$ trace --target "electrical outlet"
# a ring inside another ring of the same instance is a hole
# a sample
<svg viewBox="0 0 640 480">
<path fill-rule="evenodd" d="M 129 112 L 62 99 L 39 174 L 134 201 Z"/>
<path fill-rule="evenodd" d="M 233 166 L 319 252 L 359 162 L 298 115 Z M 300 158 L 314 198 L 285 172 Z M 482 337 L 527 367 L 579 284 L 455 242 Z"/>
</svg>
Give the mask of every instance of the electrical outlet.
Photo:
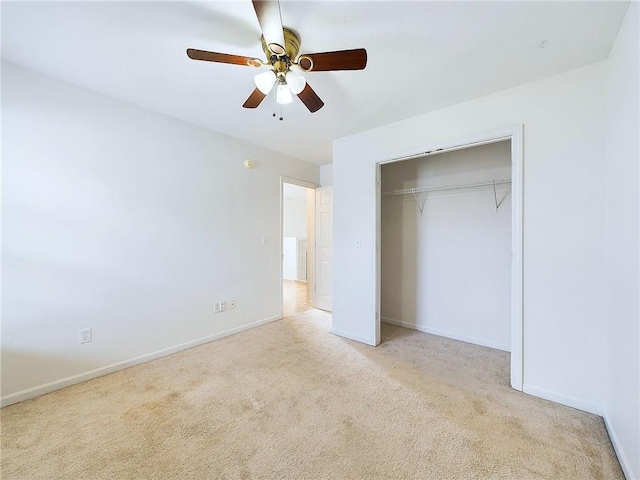
<svg viewBox="0 0 640 480">
<path fill-rule="evenodd" d="M 87 328 L 85 329 L 81 329 L 79 332 L 79 342 L 80 344 L 92 342 L 92 330 L 91 328 Z"/>
<path fill-rule="evenodd" d="M 214 307 L 214 313 L 220 313 L 221 311 L 220 307 L 220 303 L 219 302 L 215 302 Z"/>
<path fill-rule="evenodd" d="M 218 311 L 223 312 L 224 312 L 226 307 L 226 302 L 224 301 L 220 301 L 219 304 L 220 310 Z"/>
<path fill-rule="evenodd" d="M 230 299 L 228 305 L 229 303 L 229 309 L 235 309 L 236 307 L 236 299 Z"/>
</svg>

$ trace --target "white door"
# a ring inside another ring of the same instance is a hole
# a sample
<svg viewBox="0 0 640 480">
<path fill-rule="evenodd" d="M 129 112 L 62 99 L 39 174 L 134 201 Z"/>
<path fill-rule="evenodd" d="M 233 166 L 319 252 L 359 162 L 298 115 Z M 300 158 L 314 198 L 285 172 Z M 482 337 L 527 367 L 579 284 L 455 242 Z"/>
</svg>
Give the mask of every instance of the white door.
<svg viewBox="0 0 640 480">
<path fill-rule="evenodd" d="M 316 256 L 317 260 L 316 279 L 316 293 L 315 304 L 316 308 L 329 311 L 332 311 L 332 215 L 333 217 L 332 187 L 322 187 L 316 189 Z"/>
<path fill-rule="evenodd" d="M 315 307 L 315 273 L 316 265 L 315 261 L 316 257 L 315 253 L 316 233 L 315 225 L 316 221 L 315 217 L 316 213 L 315 207 L 316 203 L 316 194 L 315 189 L 307 188 L 307 209 L 306 214 L 307 222 L 307 262 L 306 266 L 307 270 L 307 302 L 310 306 Z"/>
</svg>

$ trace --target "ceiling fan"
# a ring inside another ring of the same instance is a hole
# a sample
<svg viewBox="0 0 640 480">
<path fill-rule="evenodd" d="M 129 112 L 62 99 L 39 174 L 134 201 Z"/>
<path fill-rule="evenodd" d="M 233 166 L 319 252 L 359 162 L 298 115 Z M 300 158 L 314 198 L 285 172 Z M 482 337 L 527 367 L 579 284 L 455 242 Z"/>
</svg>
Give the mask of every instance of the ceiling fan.
<svg viewBox="0 0 640 480">
<path fill-rule="evenodd" d="M 300 37 L 293 31 L 282 26 L 279 0 L 252 0 L 253 5 L 262 31 L 262 45 L 267 61 L 257 58 L 213 52 L 188 48 L 187 53 L 188 57 L 194 60 L 206 61 L 256 67 L 268 66 L 269 69 L 255 76 L 256 87 L 243 105 L 244 108 L 257 108 L 270 91 L 275 87 L 275 101 L 281 105 L 291 103 L 293 99 L 292 94 L 296 94 L 311 113 L 315 112 L 322 108 L 324 103 L 306 81 L 302 75 L 291 67 L 296 67 L 303 72 L 347 70 L 361 70 L 366 67 L 367 54 L 364 48 L 357 49 L 298 55 L 300 47 Z"/>
</svg>

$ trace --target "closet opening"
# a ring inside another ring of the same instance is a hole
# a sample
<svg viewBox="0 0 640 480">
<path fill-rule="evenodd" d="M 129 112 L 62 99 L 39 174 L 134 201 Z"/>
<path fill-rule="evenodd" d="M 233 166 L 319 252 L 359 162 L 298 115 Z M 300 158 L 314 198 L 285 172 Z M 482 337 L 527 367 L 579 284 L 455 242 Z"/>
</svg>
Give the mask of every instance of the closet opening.
<svg viewBox="0 0 640 480">
<path fill-rule="evenodd" d="M 378 174 L 378 321 L 505 351 L 511 352 L 511 385 L 522 391 L 522 340 L 521 157 L 513 158 L 521 147 L 520 134 L 516 139 L 511 135 L 463 146 L 430 152 L 380 164 Z"/>
</svg>

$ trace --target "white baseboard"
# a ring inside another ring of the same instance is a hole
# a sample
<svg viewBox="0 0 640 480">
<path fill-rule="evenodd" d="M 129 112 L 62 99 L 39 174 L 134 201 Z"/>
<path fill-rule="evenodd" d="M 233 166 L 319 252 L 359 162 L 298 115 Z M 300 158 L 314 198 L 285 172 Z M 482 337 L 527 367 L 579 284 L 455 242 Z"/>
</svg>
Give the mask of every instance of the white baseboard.
<svg viewBox="0 0 640 480">
<path fill-rule="evenodd" d="M 76 384 L 147 362 L 198 346 L 225 337 L 281 319 L 281 316 L 273 316 L 220 332 L 166 348 L 130 359 L 58 380 L 17 392 L 0 398 L 0 408 L 33 398 Z"/>
<path fill-rule="evenodd" d="M 362 343 L 369 345 L 375 346 L 374 342 L 369 338 L 362 337 L 358 335 L 352 334 L 352 333 L 337 329 L 333 328 L 331 331 L 332 334 L 343 337 Z"/>
<path fill-rule="evenodd" d="M 557 403 L 600 416 L 603 416 L 603 409 L 602 405 L 596 404 L 588 401 L 565 395 L 539 387 L 524 383 L 523 386 L 523 392 L 537 397 L 552 401 Z"/>
<path fill-rule="evenodd" d="M 382 317 L 382 322 L 417 330 L 423 332 L 453 339 L 500 350 L 510 352 L 510 345 L 507 345 L 494 342 L 471 336 L 458 334 L 453 332 L 446 331 L 402 321 L 386 317 Z"/>
<path fill-rule="evenodd" d="M 630 463 L 624 451 L 614 428 L 609 418 L 608 412 L 605 407 L 603 417 L 605 425 L 621 467 L 627 480 L 637 480 L 640 476 L 640 472 L 638 472 L 638 476 L 634 476 Z"/>
</svg>

